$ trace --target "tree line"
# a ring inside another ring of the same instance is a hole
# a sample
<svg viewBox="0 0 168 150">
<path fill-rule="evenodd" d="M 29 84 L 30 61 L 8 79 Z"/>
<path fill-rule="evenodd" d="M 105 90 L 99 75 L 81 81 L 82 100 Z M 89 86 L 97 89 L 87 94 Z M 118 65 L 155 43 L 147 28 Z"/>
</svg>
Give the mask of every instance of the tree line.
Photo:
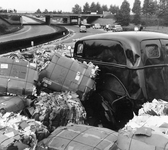
<svg viewBox="0 0 168 150">
<path fill-rule="evenodd" d="M 17 10 L 15 9 L 11 10 L 13 9 L 2 9 L 0 6 L 0 13 L 17 13 Z"/>
<path fill-rule="evenodd" d="M 89 5 L 89 4 L 87 1 L 82 7 L 76 3 L 72 9 L 72 12 L 62 12 L 61 10 L 57 11 L 48 11 L 46 8 L 43 12 L 39 9 L 34 13 L 52 13 L 56 14 L 69 13 L 79 14 L 82 13 L 87 14 L 93 12 L 98 13 L 96 14 L 101 14 L 106 11 L 111 12 L 115 18 L 117 23 L 127 26 L 131 22 L 137 25 L 138 24 L 144 24 L 146 23 L 142 21 L 142 16 L 146 18 L 146 20 L 150 20 L 148 19 L 152 17 L 151 16 L 157 19 L 158 23 L 161 21 L 162 21 L 162 25 L 168 25 L 168 0 L 158 0 L 160 1 L 154 0 L 144 0 L 142 7 L 141 5 L 141 1 L 139 0 L 134 0 L 133 6 L 134 7 L 130 8 L 130 4 L 127 0 L 123 0 L 123 1 L 120 7 L 112 4 L 108 7 L 107 5 L 101 5 L 98 1 L 97 3 L 93 2 Z M 131 16 L 131 11 L 134 14 L 132 15 Z M 130 17 L 133 16 L 133 18 Z"/>
<path fill-rule="evenodd" d="M 85 13 L 96 12 L 97 14 L 101 14 L 104 12 L 102 11 L 107 11 L 111 12 L 114 16 L 117 22 L 122 25 L 128 25 L 132 20 L 132 23 L 137 24 L 141 24 L 142 22 L 141 18 L 144 16 L 146 17 L 146 20 L 152 16 L 154 16 L 158 21 L 162 20 L 164 23 L 164 25 L 168 25 L 168 0 L 158 0 L 160 1 L 154 0 L 144 0 L 142 7 L 141 5 L 141 1 L 139 0 L 135 0 L 131 9 L 128 1 L 127 0 L 123 0 L 123 1 L 120 7 L 112 4 L 108 7 L 107 5 L 100 5 L 100 3 L 98 1 L 97 3 L 93 2 L 89 5 L 89 4 L 87 1 L 85 4 L 83 7 L 83 8 L 77 4 L 72 8 L 72 13 L 78 14 L 81 13 Z M 133 14 L 133 18 L 131 21 L 130 16 L 131 10 Z"/>
</svg>

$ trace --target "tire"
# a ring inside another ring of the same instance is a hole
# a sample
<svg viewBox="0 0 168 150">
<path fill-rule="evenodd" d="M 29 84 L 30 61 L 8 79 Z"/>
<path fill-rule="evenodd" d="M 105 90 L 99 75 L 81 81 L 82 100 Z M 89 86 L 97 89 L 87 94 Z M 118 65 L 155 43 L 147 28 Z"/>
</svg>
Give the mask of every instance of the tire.
<svg viewBox="0 0 168 150">
<path fill-rule="evenodd" d="M 133 118 L 133 109 L 131 103 L 128 102 L 130 101 L 126 99 L 122 99 L 115 102 L 113 101 L 117 99 L 117 95 L 111 91 L 109 90 L 105 90 L 100 93 L 107 102 L 111 107 L 113 115 L 112 117 L 114 117 L 113 120 L 114 120 L 113 122 L 114 126 L 118 129 L 116 130 L 123 128 L 128 121 Z"/>
<path fill-rule="evenodd" d="M 113 102 L 116 98 L 116 96 L 112 91 L 108 90 L 105 90 L 100 93 L 104 98 L 104 99 L 108 101 L 108 102 L 111 106 L 112 108 L 112 104 Z"/>
<path fill-rule="evenodd" d="M 85 108 L 85 109 L 87 113 L 87 117 L 86 124 L 93 126 L 97 126 L 96 127 L 101 125 L 102 126 L 106 128 L 113 129 L 111 130 L 116 130 L 116 128 L 112 123 L 108 121 L 105 115 L 105 110 L 103 106 L 102 105 L 102 97 L 99 92 L 94 91 L 96 92 L 93 92 L 91 96 L 90 96 L 88 100 L 87 100 L 82 103 Z"/>
<path fill-rule="evenodd" d="M 102 114 L 104 113 L 104 109 L 102 107 L 101 102 L 102 100 L 100 94 L 96 93 L 98 92 L 93 92 L 90 96 L 88 100 L 84 101 L 82 102 L 84 103 L 82 103 L 85 108 L 85 109 L 87 113 L 87 124 L 94 126 L 98 126 L 99 123 L 100 125 L 100 119 L 105 117 Z"/>
</svg>

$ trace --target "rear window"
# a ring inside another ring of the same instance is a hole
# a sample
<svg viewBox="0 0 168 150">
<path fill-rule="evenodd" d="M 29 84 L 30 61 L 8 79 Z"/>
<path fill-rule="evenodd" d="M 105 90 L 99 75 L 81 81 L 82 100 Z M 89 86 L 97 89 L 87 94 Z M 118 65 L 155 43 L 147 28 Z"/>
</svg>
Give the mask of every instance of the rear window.
<svg viewBox="0 0 168 150">
<path fill-rule="evenodd" d="M 84 41 L 83 44 L 79 44 L 77 47 L 77 53 L 78 57 L 81 57 L 81 53 L 83 53 L 82 56 L 83 58 L 96 61 L 109 62 L 119 64 L 126 64 L 126 59 L 125 55 L 124 50 L 120 43 L 115 41 L 109 40 L 87 40 L 89 41 Z"/>
<path fill-rule="evenodd" d="M 111 27 L 116 28 L 122 28 L 121 25 L 114 25 Z"/>
</svg>

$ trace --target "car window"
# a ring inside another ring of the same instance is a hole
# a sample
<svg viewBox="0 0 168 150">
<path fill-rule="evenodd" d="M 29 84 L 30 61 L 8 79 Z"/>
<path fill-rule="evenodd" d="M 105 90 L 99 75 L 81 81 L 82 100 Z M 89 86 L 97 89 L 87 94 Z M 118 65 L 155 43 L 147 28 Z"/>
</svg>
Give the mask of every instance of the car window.
<svg viewBox="0 0 168 150">
<path fill-rule="evenodd" d="M 165 47 L 164 51 L 165 50 L 164 54 L 165 60 L 166 65 L 168 62 L 168 40 L 161 40 L 161 42 L 164 48 Z"/>
<path fill-rule="evenodd" d="M 122 28 L 121 25 L 116 25 L 116 28 Z"/>
<path fill-rule="evenodd" d="M 168 55 L 168 40 L 161 40 L 162 45 L 165 46 L 166 50 L 166 54 Z"/>
<path fill-rule="evenodd" d="M 125 55 L 124 50 L 120 43 L 115 41 L 107 40 L 87 40 L 89 41 L 84 41 L 83 53 L 84 53 L 83 57 L 86 59 L 94 60 L 96 61 L 109 62 L 118 64 L 122 64 L 125 65 L 126 63 L 126 59 Z"/>
<path fill-rule="evenodd" d="M 164 54 L 161 48 L 161 44 L 160 40 L 145 40 L 141 42 L 141 47 L 142 61 L 143 61 L 145 65 L 151 65 L 164 63 Z"/>
<path fill-rule="evenodd" d="M 148 44 L 150 45 L 146 45 L 145 49 L 146 51 L 147 57 L 151 59 L 158 58 L 160 57 L 160 50 L 158 46 L 159 45 L 153 44 Z"/>
</svg>

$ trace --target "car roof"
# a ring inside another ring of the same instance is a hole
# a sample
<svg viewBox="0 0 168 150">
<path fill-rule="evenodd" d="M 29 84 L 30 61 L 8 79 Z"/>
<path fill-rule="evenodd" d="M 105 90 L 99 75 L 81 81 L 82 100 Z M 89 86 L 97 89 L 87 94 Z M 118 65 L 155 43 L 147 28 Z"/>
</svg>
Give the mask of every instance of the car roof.
<svg viewBox="0 0 168 150">
<path fill-rule="evenodd" d="M 168 39 L 168 34 L 161 33 L 155 32 L 139 31 L 126 31 L 122 32 L 108 33 L 97 34 L 95 35 L 86 36 L 78 40 L 93 40 L 97 39 L 98 41 L 98 39 L 105 40 L 112 40 L 112 39 L 114 40 L 126 42 L 133 41 L 142 42 L 140 41 L 146 40 L 163 39 Z"/>
</svg>

